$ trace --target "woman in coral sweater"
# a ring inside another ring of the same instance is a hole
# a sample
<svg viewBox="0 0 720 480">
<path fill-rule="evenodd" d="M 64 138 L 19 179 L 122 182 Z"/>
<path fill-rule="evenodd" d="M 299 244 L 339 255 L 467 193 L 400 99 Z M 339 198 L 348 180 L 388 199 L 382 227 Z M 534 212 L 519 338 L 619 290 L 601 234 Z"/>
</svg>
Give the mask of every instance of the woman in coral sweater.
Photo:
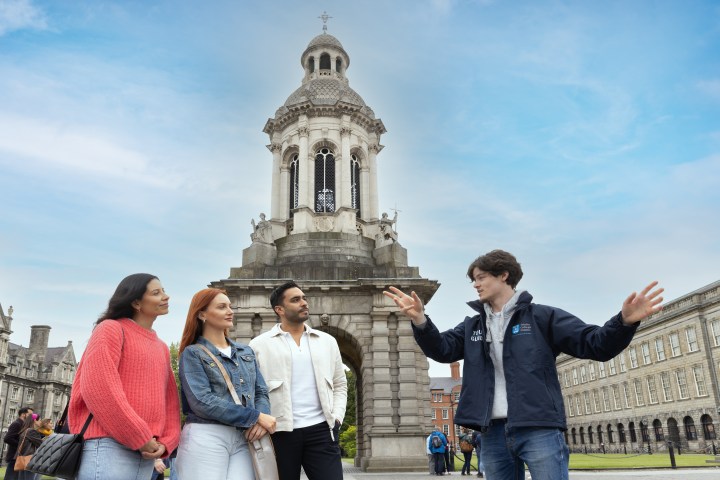
<svg viewBox="0 0 720 480">
<path fill-rule="evenodd" d="M 152 328 L 157 317 L 168 313 L 168 296 L 157 277 L 143 273 L 131 275 L 122 280 L 109 301 L 107 310 L 99 319 L 78 367 L 72 390 L 69 409 L 69 425 L 72 433 L 79 433 L 92 413 L 92 418 L 84 436 L 86 440 L 79 470 L 76 480 L 147 480 L 151 476 L 155 459 L 167 456 L 179 443 L 180 423 L 178 394 L 170 362 L 169 349 Z"/>
</svg>

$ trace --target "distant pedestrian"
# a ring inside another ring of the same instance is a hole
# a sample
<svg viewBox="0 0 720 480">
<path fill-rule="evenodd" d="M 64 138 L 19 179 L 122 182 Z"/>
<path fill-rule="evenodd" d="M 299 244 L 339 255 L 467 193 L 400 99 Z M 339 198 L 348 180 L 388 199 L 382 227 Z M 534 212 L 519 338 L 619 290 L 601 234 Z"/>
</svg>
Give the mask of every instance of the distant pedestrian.
<svg viewBox="0 0 720 480">
<path fill-rule="evenodd" d="M 461 475 L 470 475 L 471 463 L 473 448 L 473 444 L 472 435 L 470 435 L 467 429 L 463 427 L 462 432 L 459 437 L 460 443 L 460 450 L 463 455 L 464 463 L 461 471 Z"/>
<path fill-rule="evenodd" d="M 3 440 L 8 446 L 5 459 L 7 464 L 4 480 L 16 480 L 18 477 L 14 469 L 16 455 L 20 438 L 20 431 L 23 426 L 25 419 L 33 414 L 33 409 L 28 407 L 22 407 L 18 412 L 18 418 L 13 421 L 9 426 Z"/>
<path fill-rule="evenodd" d="M 429 443 L 429 447 L 434 457 L 435 463 L 435 475 L 442 475 L 445 468 L 445 453 L 447 445 L 447 440 L 445 436 L 442 432 L 436 430 L 431 433 Z"/>
</svg>

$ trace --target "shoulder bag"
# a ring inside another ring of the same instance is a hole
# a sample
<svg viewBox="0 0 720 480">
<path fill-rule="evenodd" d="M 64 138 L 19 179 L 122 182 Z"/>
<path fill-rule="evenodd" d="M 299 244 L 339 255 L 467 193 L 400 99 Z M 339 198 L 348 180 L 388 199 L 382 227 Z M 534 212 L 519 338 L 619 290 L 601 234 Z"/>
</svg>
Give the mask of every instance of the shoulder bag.
<svg viewBox="0 0 720 480">
<path fill-rule="evenodd" d="M 27 466 L 31 459 L 33 455 L 32 454 L 26 455 L 20 455 L 23 451 L 23 447 L 27 436 L 27 429 L 23 435 L 19 447 L 18 445 L 17 454 L 14 466 L 14 471 L 22 471 L 26 470 Z"/>
<path fill-rule="evenodd" d="M 260 439 L 248 443 L 256 479 L 259 480 L 279 480 L 279 474 L 277 468 L 276 457 L 271 437 L 268 433 Z M 224 366 L 218 358 L 209 351 L 204 345 L 198 344 L 201 349 L 210 356 L 218 367 L 226 383 L 234 402 L 238 405 L 243 405 L 234 388 L 231 380 Z"/>
</svg>

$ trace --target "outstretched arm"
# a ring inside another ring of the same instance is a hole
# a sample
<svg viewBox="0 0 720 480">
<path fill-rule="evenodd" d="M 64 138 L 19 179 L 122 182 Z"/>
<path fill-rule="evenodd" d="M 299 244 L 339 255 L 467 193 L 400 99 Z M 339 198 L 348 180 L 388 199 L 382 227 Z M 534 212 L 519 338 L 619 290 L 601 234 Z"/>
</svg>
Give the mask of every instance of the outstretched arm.
<svg viewBox="0 0 720 480">
<path fill-rule="evenodd" d="M 390 286 L 389 289 L 392 292 L 383 291 L 383 294 L 393 300 L 403 314 L 409 317 L 415 325 L 419 326 L 425 323 L 424 307 L 422 301 L 413 290 L 410 295 L 406 294 L 396 287 Z"/>
<path fill-rule="evenodd" d="M 627 325 L 631 325 L 639 322 L 650 315 L 659 312 L 662 308 L 661 304 L 664 298 L 659 295 L 665 290 L 662 288 L 655 288 L 659 283 L 655 281 L 646 286 L 638 295 L 635 291 L 624 301 L 622 308 L 622 314 L 623 322 Z"/>
</svg>

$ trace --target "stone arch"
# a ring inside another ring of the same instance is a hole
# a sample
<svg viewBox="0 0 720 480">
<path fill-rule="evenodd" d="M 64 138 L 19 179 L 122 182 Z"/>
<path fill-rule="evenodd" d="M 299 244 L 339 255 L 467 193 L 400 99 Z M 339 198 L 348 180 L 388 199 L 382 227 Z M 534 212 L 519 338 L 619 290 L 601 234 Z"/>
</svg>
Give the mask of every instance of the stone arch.
<svg viewBox="0 0 720 480">
<path fill-rule="evenodd" d="M 668 440 L 672 441 L 674 445 L 679 445 L 681 441 L 680 437 L 680 433 L 677 420 L 671 416 L 667 421 L 668 435 Z"/>
<path fill-rule="evenodd" d="M 702 415 L 700 420 L 701 422 L 704 440 L 715 440 L 717 437 L 714 424 L 711 416 L 707 414 Z"/>
</svg>

